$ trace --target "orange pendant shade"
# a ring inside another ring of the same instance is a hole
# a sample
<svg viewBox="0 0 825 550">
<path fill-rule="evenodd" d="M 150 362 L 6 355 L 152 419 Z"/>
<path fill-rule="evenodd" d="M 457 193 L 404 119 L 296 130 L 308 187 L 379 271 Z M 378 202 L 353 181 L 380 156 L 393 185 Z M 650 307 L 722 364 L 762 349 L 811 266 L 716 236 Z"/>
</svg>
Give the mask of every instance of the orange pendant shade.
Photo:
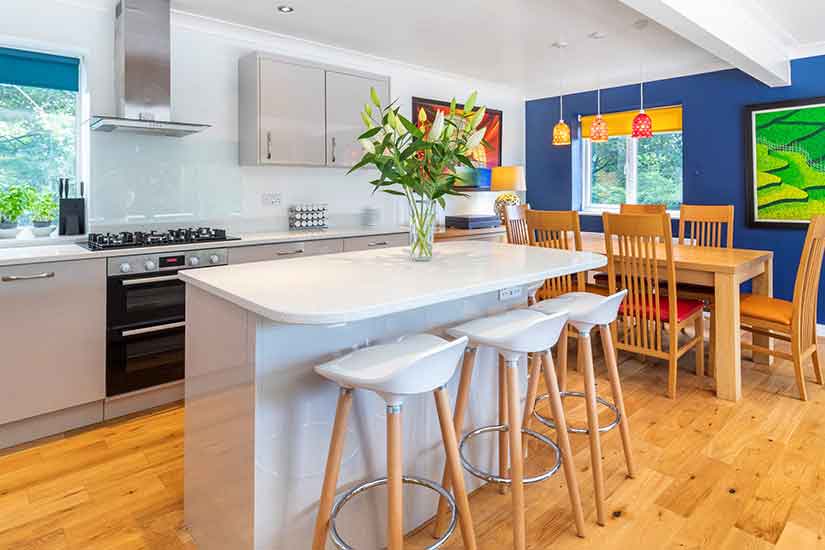
<svg viewBox="0 0 825 550">
<path fill-rule="evenodd" d="M 633 119 L 632 126 L 632 138 L 649 138 L 653 136 L 652 118 L 643 111 L 642 111 Z"/>
<path fill-rule="evenodd" d="M 592 142 L 607 142 L 609 137 L 608 125 L 604 118 L 601 115 L 597 115 L 592 124 L 590 130 L 590 138 Z"/>
<path fill-rule="evenodd" d="M 562 120 L 561 120 L 553 127 L 553 133 L 552 144 L 555 146 L 566 146 L 571 144 L 571 132 L 570 127 Z"/>
</svg>

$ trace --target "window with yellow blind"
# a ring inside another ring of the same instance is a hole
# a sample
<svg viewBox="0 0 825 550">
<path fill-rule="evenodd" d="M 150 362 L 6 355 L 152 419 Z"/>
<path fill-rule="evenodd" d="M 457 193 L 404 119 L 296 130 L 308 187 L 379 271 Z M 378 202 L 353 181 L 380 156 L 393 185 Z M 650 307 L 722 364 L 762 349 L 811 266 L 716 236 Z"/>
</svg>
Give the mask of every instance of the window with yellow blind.
<svg viewBox="0 0 825 550">
<path fill-rule="evenodd" d="M 608 125 L 610 137 L 607 142 L 591 142 L 590 129 L 594 116 L 580 117 L 582 144 L 582 210 L 598 211 L 616 209 L 620 203 L 653 204 L 666 204 L 669 210 L 676 210 L 683 200 L 682 106 L 646 109 L 653 122 L 654 137 L 642 139 L 631 138 L 632 122 L 638 111 L 602 114 Z"/>
</svg>

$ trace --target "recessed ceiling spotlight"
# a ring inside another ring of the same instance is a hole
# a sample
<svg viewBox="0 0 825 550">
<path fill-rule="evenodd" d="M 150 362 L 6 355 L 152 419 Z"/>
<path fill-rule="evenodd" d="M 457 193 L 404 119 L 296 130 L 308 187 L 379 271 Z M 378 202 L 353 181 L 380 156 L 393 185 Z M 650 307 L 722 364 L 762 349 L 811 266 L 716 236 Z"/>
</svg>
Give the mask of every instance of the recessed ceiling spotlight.
<svg viewBox="0 0 825 550">
<path fill-rule="evenodd" d="M 554 42 L 551 45 L 552 47 L 560 49 L 568 47 L 569 43 L 565 41 L 561 40 Z"/>
<path fill-rule="evenodd" d="M 607 37 L 607 33 L 600 31 L 594 31 L 588 35 L 589 38 L 597 40 L 603 39 Z"/>
<path fill-rule="evenodd" d="M 277 9 L 280 13 L 287 14 L 292 13 L 296 10 L 291 6 L 287 5 L 278 5 Z"/>
</svg>

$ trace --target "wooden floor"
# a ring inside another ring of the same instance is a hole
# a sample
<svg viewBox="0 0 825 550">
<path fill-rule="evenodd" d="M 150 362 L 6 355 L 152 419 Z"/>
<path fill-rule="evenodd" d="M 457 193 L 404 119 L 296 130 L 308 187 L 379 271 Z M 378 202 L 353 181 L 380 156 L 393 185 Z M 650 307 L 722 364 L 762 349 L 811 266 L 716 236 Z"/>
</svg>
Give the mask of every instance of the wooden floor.
<svg viewBox="0 0 825 550">
<path fill-rule="evenodd" d="M 744 362 L 744 400 L 737 405 L 720 401 L 687 370 L 680 371 L 678 400 L 665 398 L 666 368 L 662 363 L 644 363 L 623 356 L 621 367 L 639 472 L 635 480 L 625 478 L 618 432 L 610 432 L 603 437 L 609 518 L 607 527 L 595 526 L 588 449 L 584 435 L 572 438 L 589 527 L 585 540 L 575 536 L 562 475 L 527 490 L 529 547 L 533 549 L 762 549 L 825 549 L 825 390 L 809 382 L 811 402 L 798 401 L 791 368 L 783 362 L 771 369 Z M 108 549 L 195 549 L 182 524 L 182 407 L 175 407 L 149 415 L 117 422 L 8 452 L 0 456 L 0 549 Z M 481 550 L 510 549 L 509 498 L 486 486 L 470 498 Z M 422 548 L 433 541 L 424 530 L 409 538 L 408 548 Z M 528 472 L 537 471 L 546 457 L 531 447 Z M 583 420 L 583 407 L 573 401 L 568 407 L 573 422 Z M 458 530 L 447 548 L 463 548 Z M 573 374 L 573 387 L 582 381 Z"/>
</svg>

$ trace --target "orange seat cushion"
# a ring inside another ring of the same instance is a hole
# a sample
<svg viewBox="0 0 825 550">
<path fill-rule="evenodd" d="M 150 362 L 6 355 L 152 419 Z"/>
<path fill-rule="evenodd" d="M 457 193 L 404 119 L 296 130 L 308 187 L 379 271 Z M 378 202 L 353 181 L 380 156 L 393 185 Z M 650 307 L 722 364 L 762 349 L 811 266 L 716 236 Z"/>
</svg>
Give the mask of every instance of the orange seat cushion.
<svg viewBox="0 0 825 550">
<path fill-rule="evenodd" d="M 677 318 L 677 323 L 689 318 L 698 312 L 704 311 L 704 302 L 697 300 L 677 298 L 676 310 Z M 670 317 L 669 298 L 663 295 L 659 300 L 659 318 L 664 322 L 670 322 Z M 627 314 L 626 309 L 631 306 L 625 301 L 620 308 L 621 314 Z M 653 311 L 651 311 L 648 317 L 654 317 Z M 648 306 L 651 308 L 656 306 Z"/>
<path fill-rule="evenodd" d="M 741 316 L 754 318 L 776 323 L 790 326 L 792 322 L 793 306 L 792 302 L 762 295 L 758 295 L 743 293 L 740 297 L 740 310 Z"/>
</svg>

